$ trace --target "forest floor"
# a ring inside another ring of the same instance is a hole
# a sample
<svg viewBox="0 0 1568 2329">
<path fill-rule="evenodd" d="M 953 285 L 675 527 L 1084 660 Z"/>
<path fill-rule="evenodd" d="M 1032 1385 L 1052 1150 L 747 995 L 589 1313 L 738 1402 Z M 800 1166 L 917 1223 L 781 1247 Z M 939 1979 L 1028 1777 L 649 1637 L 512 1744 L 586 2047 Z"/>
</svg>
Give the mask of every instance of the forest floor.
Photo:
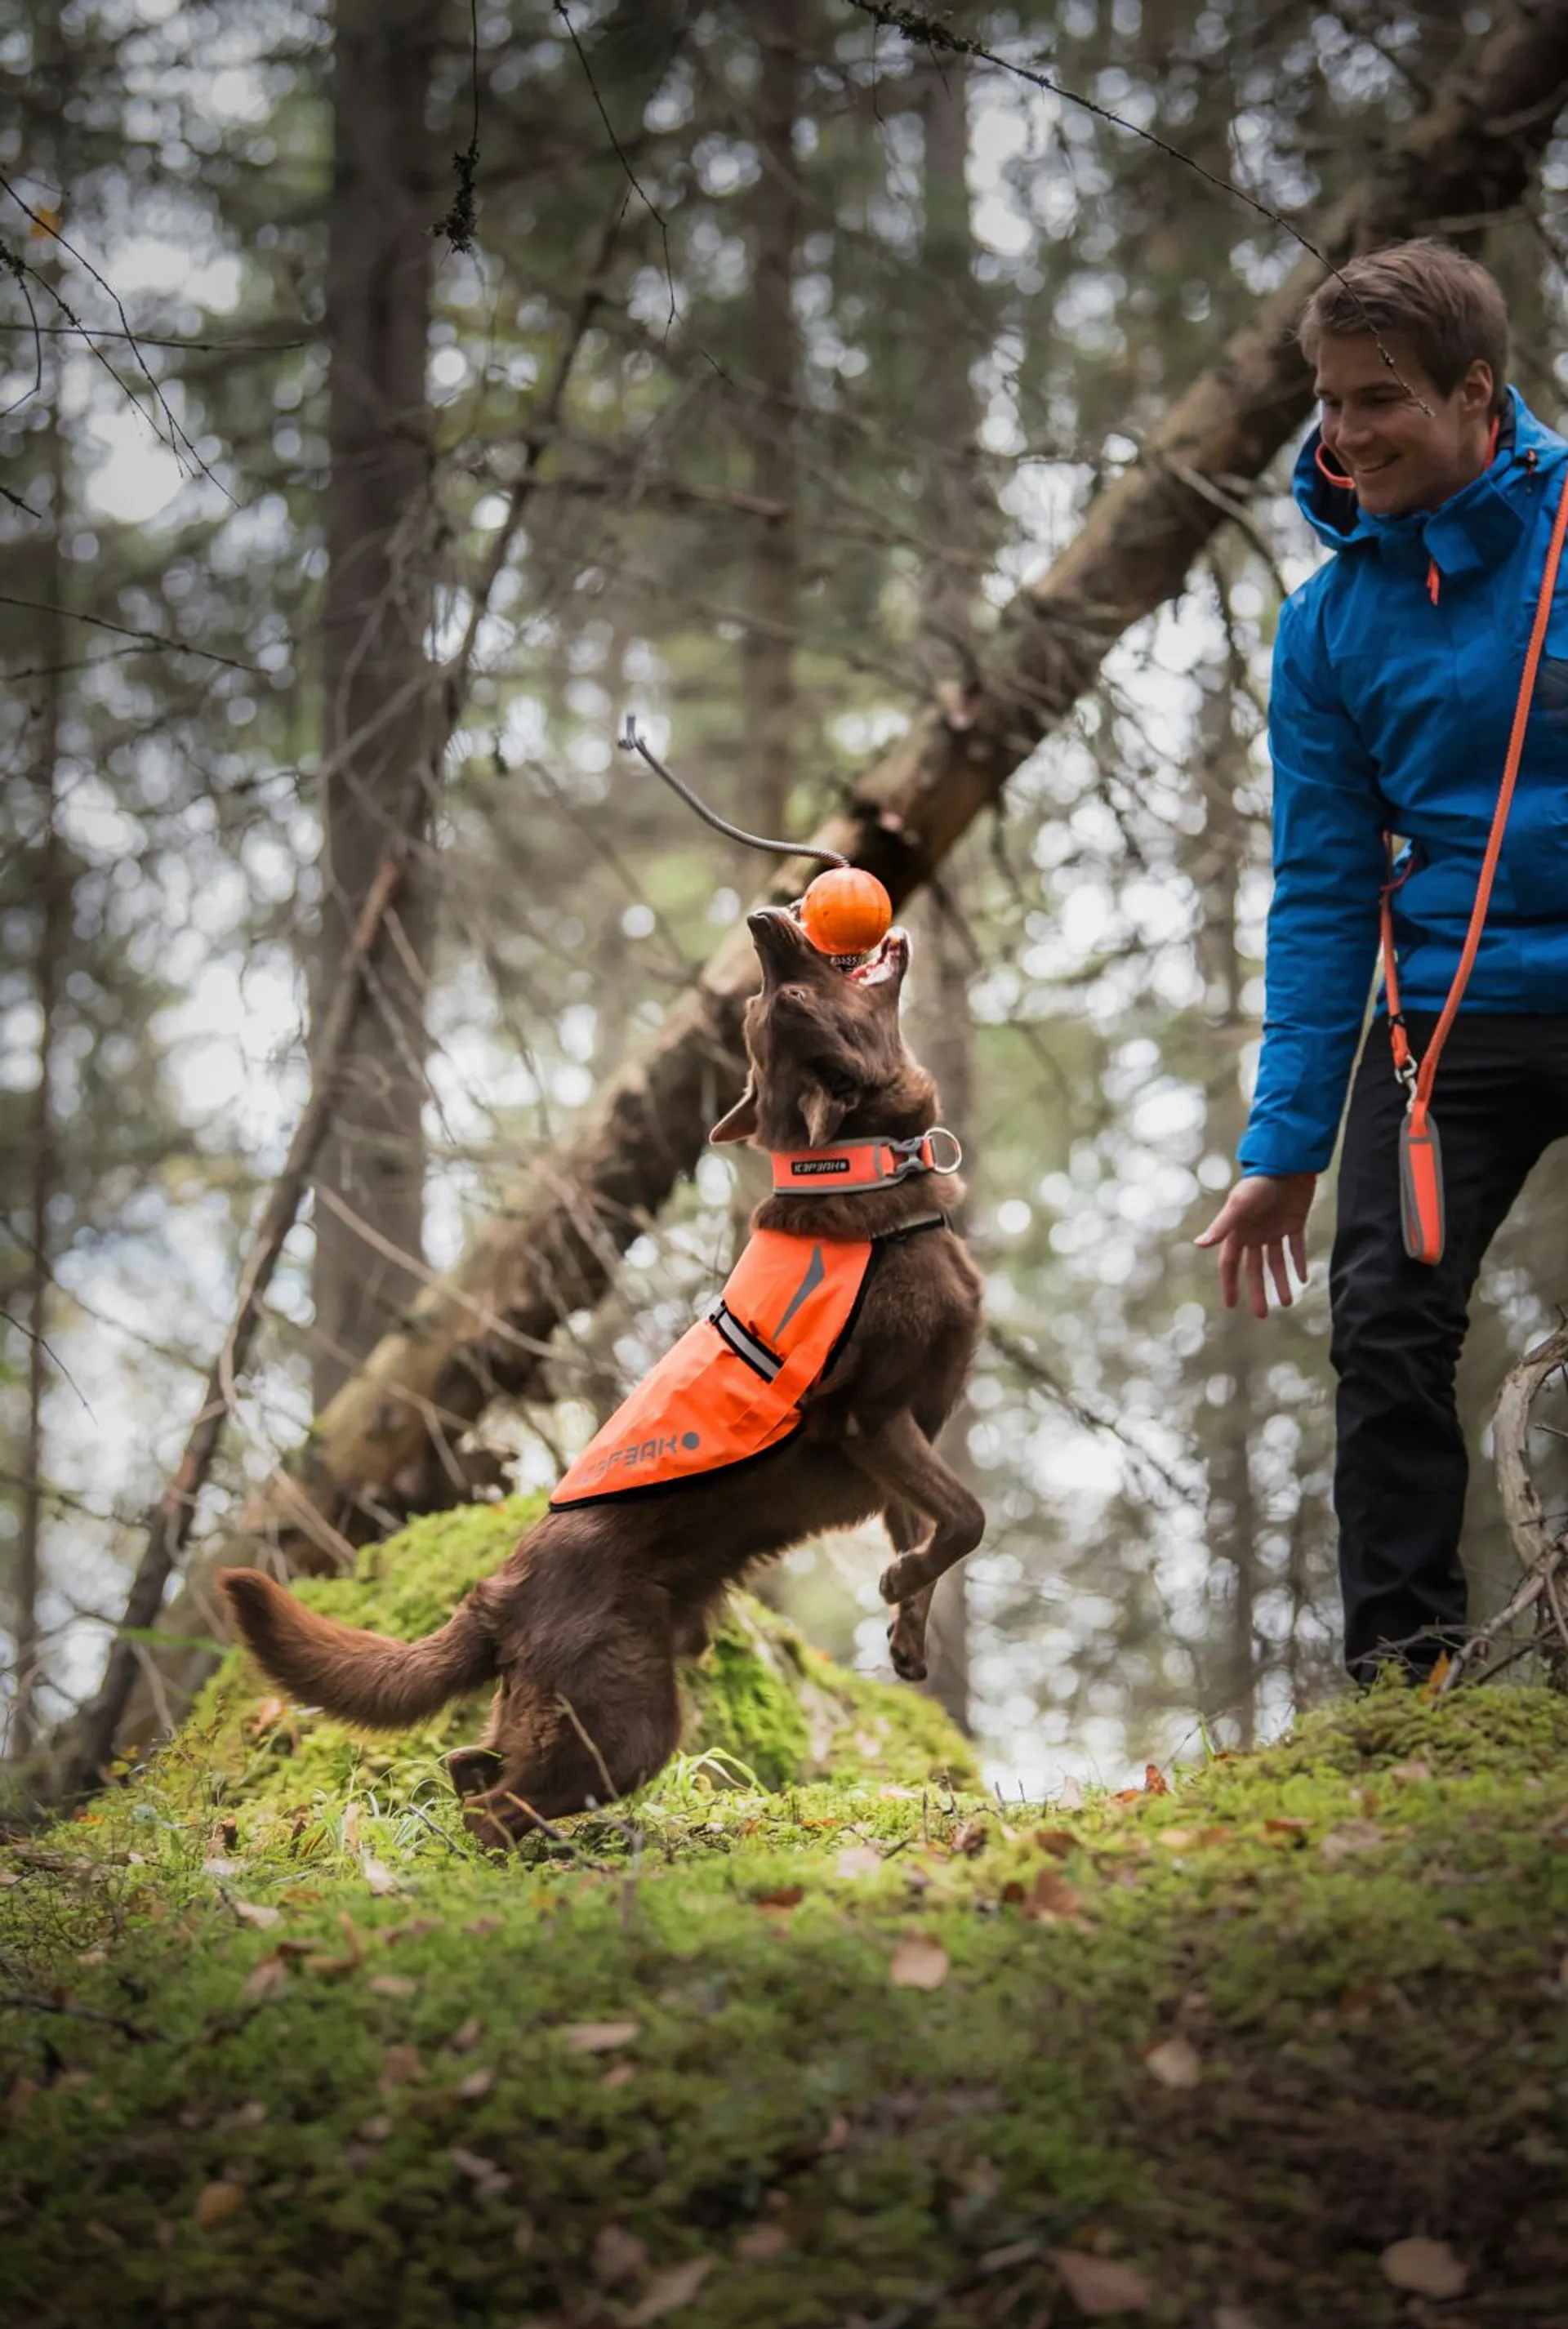
<svg viewBox="0 0 1568 2329">
<path fill-rule="evenodd" d="M 308 2329 L 308 2325 L 810 2329 L 1053 2329 L 1095 2318 L 1216 2329 L 1507 2329 L 1568 2324 L 1568 1699 L 1486 1686 L 1433 1703 L 1392 1686 L 1309 1716 L 1288 1740 L 1072 1806 L 1000 1805 L 976 1793 L 964 1744 L 918 1694 L 843 1677 L 764 1615 L 743 1608 L 694 1679 L 699 1736 L 617 1819 L 590 1815 L 499 1862 L 463 1838 L 439 1756 L 475 1717 L 376 1743 L 282 1705 L 235 1655 L 174 1744 L 71 1823 L 0 1851 L 0 2315 L 39 2329 Z M 366 1561 L 364 1581 L 310 1589 L 325 1605 L 389 1631 L 423 1631 L 516 1528 L 508 1512 L 422 1523 Z"/>
</svg>

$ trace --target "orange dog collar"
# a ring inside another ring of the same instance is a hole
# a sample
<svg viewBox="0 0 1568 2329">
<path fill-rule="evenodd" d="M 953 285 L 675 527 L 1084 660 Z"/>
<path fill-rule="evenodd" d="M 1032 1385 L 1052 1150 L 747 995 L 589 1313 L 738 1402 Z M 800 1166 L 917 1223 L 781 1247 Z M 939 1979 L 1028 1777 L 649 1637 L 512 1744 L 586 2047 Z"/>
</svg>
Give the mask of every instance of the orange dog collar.
<svg viewBox="0 0 1568 2329">
<path fill-rule="evenodd" d="M 855 1139 L 832 1146 L 772 1154 L 773 1194 L 813 1195 L 874 1190 L 893 1185 L 923 1172 L 947 1175 L 956 1173 L 962 1163 L 962 1149 L 956 1136 L 948 1128 L 937 1126 L 923 1135 L 903 1139 Z M 941 1157 L 935 1144 L 947 1143 L 951 1153 Z"/>
</svg>

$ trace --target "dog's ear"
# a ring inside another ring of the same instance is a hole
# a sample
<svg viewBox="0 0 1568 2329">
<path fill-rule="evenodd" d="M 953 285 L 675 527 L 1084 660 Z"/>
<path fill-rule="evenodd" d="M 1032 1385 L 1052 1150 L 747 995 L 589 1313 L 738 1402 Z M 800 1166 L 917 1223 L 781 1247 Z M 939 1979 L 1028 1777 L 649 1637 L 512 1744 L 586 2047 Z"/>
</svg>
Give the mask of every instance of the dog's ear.
<svg viewBox="0 0 1568 2329">
<path fill-rule="evenodd" d="M 798 1096 L 798 1105 L 806 1125 L 809 1146 L 815 1148 L 829 1145 L 854 1103 L 856 1095 L 836 1096 L 813 1079 L 802 1082 Z"/>
<path fill-rule="evenodd" d="M 758 1104 L 754 1082 L 749 1080 L 741 1097 L 732 1108 L 713 1127 L 709 1135 L 710 1144 L 723 1144 L 746 1141 L 758 1132 Z"/>
</svg>

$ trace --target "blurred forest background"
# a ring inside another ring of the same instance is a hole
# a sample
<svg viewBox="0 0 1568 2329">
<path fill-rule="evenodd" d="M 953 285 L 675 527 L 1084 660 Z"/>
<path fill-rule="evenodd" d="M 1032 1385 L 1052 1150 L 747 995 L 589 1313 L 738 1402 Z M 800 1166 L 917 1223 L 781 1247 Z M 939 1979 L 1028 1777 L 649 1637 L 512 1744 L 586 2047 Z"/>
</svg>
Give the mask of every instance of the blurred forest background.
<svg viewBox="0 0 1568 2329">
<path fill-rule="evenodd" d="M 1019 593 L 1138 461 L 1158 417 L 1289 274 L 1326 209 L 1482 43 L 1500 9 L 1231 0 L 1036 0 L 936 12 L 989 61 L 907 38 L 849 0 L 16 0 L 0 40 L 0 1588 L 8 1754 L 34 1755 L 98 1683 L 157 1499 L 200 1409 L 260 1215 L 302 1110 L 357 915 L 395 834 L 410 852 L 375 943 L 333 1128 L 269 1287 L 192 1527 L 193 1555 L 242 1531 L 298 1565 L 329 1566 L 412 1510 L 516 1482 L 543 1488 L 724 1272 L 760 1167 L 713 1152 L 653 1202 L 638 1182 L 638 1121 L 592 1108 L 680 1018 L 769 868 L 704 830 L 614 742 L 626 709 L 714 806 L 752 828 L 808 835 L 931 707 L 960 739 L 978 671 L 1005 647 Z M 907 1017 L 971 1157 L 969 1232 L 987 1280 L 990 1334 L 953 1445 L 988 1506 L 987 1542 L 945 1598 L 937 1687 L 1030 1792 L 1212 1737 L 1250 1740 L 1337 1686 L 1324 1261 L 1331 1223 L 1320 1200 L 1308 1298 L 1265 1325 L 1222 1312 L 1192 1240 L 1229 1182 L 1258 1035 L 1270 795 L 1261 717 L 1277 607 L 1318 556 L 1287 491 L 1298 429 L 1256 485 L 1239 482 L 1179 594 L 1114 640 L 1092 687 L 1022 761 L 903 911 L 917 945 Z M 1518 387 L 1561 426 L 1568 146 L 1543 138 L 1530 191 L 1495 216 L 1438 222 L 1494 266 L 1515 306 Z M 1497 1383 L 1563 1293 L 1565 1193 L 1539 1178 L 1488 1264 L 1464 1386 L 1478 1452 Z M 417 1315 L 482 1323 L 498 1359 L 459 1406 L 411 1392 L 422 1454 L 399 1453 L 361 1369 Z M 880 1670 L 879 1541 L 804 1548 L 769 1587 L 827 1648 Z M 128 1639 L 150 1722 L 177 1716 L 208 1627 L 199 1575 L 165 1612 L 184 1671 Z M 573 1219 L 598 1269 L 562 1260 L 551 1334 L 537 1325 L 543 1203 Z M 1484 1594 L 1514 1569 L 1485 1466 L 1472 1493 L 1469 1560 Z M 577 1207 L 581 1156 L 633 1151 L 620 1191 Z M 710 1122 L 735 1085 L 718 1051 L 680 1101 Z M 325 1451 L 337 1467 L 333 1509 L 299 1488 Z"/>
</svg>

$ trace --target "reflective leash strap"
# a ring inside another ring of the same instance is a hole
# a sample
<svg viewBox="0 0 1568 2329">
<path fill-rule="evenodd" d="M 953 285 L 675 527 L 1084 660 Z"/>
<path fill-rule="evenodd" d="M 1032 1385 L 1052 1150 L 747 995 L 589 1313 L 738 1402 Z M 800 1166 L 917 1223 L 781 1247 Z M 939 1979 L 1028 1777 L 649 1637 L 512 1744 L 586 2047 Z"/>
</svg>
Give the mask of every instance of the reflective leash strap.
<svg viewBox="0 0 1568 2329">
<path fill-rule="evenodd" d="M 1507 753 L 1465 943 L 1452 984 L 1425 1056 L 1418 1065 L 1411 1050 L 1400 1004 L 1393 924 L 1392 897 L 1404 877 L 1384 885 L 1380 907 L 1381 938 L 1394 1072 L 1409 1095 L 1399 1149 L 1403 1231 L 1407 1253 L 1413 1259 L 1435 1266 L 1444 1250 L 1445 1224 L 1440 1141 L 1430 1105 L 1438 1063 L 1461 1002 L 1478 950 L 1523 750 L 1534 688 L 1545 637 L 1568 518 L 1568 477 L 1560 493 L 1514 717 Z M 1391 863 L 1393 840 L 1385 834 Z"/>
</svg>

